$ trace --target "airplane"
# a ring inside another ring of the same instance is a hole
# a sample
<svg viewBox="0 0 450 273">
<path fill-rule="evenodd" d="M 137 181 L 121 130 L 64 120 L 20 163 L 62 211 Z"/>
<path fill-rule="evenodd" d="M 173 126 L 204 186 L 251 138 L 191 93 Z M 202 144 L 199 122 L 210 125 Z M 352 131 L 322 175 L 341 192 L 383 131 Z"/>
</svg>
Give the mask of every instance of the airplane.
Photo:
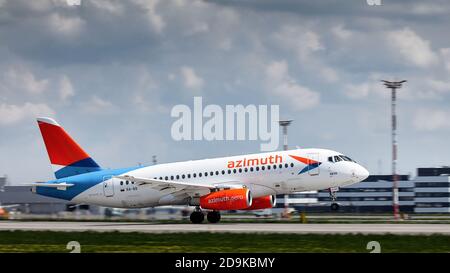
<svg viewBox="0 0 450 273">
<path fill-rule="evenodd" d="M 304 191 L 329 189 L 332 202 L 331 209 L 336 210 L 340 207 L 336 201 L 336 191 L 332 189 L 357 183 L 367 178 L 370 172 L 350 158 L 338 152 L 326 149 L 299 149 L 188 161 L 154 165 L 112 169 L 101 168 L 70 136 L 53 118 L 41 117 L 37 120 L 56 179 L 45 182 L 35 182 L 28 185 L 32 187 L 32 192 L 42 195 L 67 200 L 71 202 L 119 208 L 140 208 L 170 205 L 187 205 L 196 207 L 190 215 L 191 222 L 195 224 L 203 223 L 205 216 L 203 210 L 208 211 L 206 217 L 209 223 L 216 223 L 220 221 L 220 211 L 229 210 L 258 210 L 275 207 L 276 195 Z"/>
</svg>

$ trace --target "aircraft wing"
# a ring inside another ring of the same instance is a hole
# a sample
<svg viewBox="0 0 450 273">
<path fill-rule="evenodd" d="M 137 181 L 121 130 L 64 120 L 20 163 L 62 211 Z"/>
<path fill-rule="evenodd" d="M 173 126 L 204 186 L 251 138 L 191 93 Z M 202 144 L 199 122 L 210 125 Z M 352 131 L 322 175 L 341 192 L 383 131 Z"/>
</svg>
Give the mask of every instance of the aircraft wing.
<svg viewBox="0 0 450 273">
<path fill-rule="evenodd" d="M 199 190 L 203 191 L 218 188 L 214 185 L 193 183 L 177 181 L 165 180 L 154 179 L 144 178 L 130 176 L 124 175 L 126 176 L 114 176 L 117 178 L 125 180 L 132 181 L 141 185 L 148 185 L 155 189 L 162 190 L 168 189 L 172 189 L 176 191 L 181 190 Z"/>
</svg>

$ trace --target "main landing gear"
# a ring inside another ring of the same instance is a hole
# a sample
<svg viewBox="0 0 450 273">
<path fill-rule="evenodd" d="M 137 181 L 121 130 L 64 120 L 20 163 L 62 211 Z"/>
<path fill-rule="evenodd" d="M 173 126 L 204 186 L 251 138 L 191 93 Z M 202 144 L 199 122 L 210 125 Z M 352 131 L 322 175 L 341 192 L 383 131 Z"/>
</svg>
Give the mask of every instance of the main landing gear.
<svg viewBox="0 0 450 273">
<path fill-rule="evenodd" d="M 340 206 L 339 205 L 336 201 L 337 197 L 336 194 L 338 190 L 338 188 L 330 188 L 329 190 L 331 201 L 332 201 L 331 206 L 331 210 L 334 211 L 338 211 Z"/>
<path fill-rule="evenodd" d="M 211 223 L 218 223 L 220 221 L 221 217 L 220 212 L 218 211 L 211 211 L 207 213 L 207 220 Z"/>
<path fill-rule="evenodd" d="M 191 213 L 190 218 L 191 222 L 195 224 L 199 224 L 203 222 L 205 217 L 203 212 L 202 211 L 199 207 L 195 207 L 197 208 Z M 208 222 L 213 223 L 217 223 L 220 221 L 221 217 L 220 212 L 218 211 L 209 211 L 207 214 L 207 218 Z"/>
</svg>

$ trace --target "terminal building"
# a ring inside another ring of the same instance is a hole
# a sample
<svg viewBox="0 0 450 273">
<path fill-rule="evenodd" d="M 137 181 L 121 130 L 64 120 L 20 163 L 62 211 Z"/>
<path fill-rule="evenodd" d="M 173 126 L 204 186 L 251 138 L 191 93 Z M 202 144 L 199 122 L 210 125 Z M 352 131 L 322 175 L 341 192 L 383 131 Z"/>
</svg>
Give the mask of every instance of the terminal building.
<svg viewBox="0 0 450 273">
<path fill-rule="evenodd" d="M 414 212 L 419 213 L 450 213 L 450 167 L 446 167 L 442 168 L 419 168 L 417 177 L 414 179 L 415 187 L 415 205 Z"/>
</svg>

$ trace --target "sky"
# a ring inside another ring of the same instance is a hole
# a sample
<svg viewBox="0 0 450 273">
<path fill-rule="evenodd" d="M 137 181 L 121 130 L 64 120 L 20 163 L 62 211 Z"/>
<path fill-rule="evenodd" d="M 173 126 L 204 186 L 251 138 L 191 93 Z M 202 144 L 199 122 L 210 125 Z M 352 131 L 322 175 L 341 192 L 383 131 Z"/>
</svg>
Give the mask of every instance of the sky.
<svg viewBox="0 0 450 273">
<path fill-rule="evenodd" d="M 289 146 L 328 148 L 344 153 L 367 167 L 372 174 L 389 173 L 391 169 L 390 93 L 379 80 L 409 80 L 398 93 L 398 173 L 414 175 L 416 167 L 437 167 L 450 164 L 449 142 L 450 130 L 450 2 L 445 0 L 423 1 L 382 0 L 382 6 L 370 6 L 363 0 L 340 1 L 336 0 L 311 1 L 299 0 L 208 0 L 132 0 L 128 1 L 82 0 L 80 5 L 68 5 L 67 0 L 0 0 L 0 175 L 7 174 L 11 185 L 53 179 L 53 174 L 35 118 L 39 116 L 54 117 L 102 167 L 110 168 L 150 164 L 155 154 L 159 163 L 259 152 L 261 141 L 175 141 L 170 134 L 174 119 L 170 110 L 181 103 L 192 107 L 194 97 L 202 97 L 204 104 L 231 105 L 279 105 L 281 119 L 294 119 L 289 129 Z"/>
</svg>

